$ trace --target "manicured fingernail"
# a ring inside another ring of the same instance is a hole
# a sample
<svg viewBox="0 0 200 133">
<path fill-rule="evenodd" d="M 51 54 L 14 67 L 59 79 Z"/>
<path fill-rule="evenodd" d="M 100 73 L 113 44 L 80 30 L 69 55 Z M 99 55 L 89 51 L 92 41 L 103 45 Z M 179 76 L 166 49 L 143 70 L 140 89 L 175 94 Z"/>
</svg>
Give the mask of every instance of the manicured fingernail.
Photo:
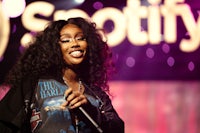
<svg viewBox="0 0 200 133">
<path fill-rule="evenodd" d="M 64 94 L 63 98 L 66 99 L 66 94 Z"/>
</svg>

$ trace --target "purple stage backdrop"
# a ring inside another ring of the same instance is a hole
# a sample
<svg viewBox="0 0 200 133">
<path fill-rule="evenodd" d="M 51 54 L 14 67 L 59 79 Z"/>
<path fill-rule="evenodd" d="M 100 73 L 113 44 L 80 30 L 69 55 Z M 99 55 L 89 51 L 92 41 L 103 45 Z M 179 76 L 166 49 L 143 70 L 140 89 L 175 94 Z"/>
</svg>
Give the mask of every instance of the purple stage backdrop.
<svg viewBox="0 0 200 133">
<path fill-rule="evenodd" d="M 90 17 L 98 24 L 100 28 L 104 27 L 108 34 L 107 38 L 113 52 L 113 57 L 116 63 L 117 73 L 113 78 L 113 80 L 178 80 L 200 80 L 200 51 L 199 47 L 200 41 L 200 25 L 198 20 L 200 5 L 198 0 L 173 0 L 156 0 L 151 2 L 146 0 L 118 0 L 114 1 L 110 0 L 78 0 L 62 0 L 32 1 L 16 0 L 16 2 L 9 0 L 5 0 L 1 2 L 2 8 L 1 14 L 6 13 L 10 16 L 9 20 L 1 15 L 3 21 L 0 24 L 2 33 L 1 38 L 7 37 L 4 43 L 1 39 L 0 52 L 0 74 L 1 80 L 16 60 L 16 59 L 25 46 L 32 33 L 42 30 L 47 22 L 51 20 L 62 19 L 66 19 L 72 16 L 77 16 Z M 14 10 L 15 7 L 20 8 L 20 4 L 21 2 L 21 10 L 18 9 Z M 9 29 L 9 34 L 5 31 Z M 15 6 L 17 3 L 19 6 Z M 5 22 L 9 22 L 9 25 Z"/>
<path fill-rule="evenodd" d="M 113 53 L 113 57 L 116 67 L 116 72 L 110 81 L 110 85 L 113 103 L 122 118 L 125 122 L 125 133 L 197 133 L 200 129 L 199 113 L 200 77 L 200 20 L 199 14 L 200 12 L 200 4 L 199 0 L 48 0 L 44 1 L 22 0 L 0 0 L 0 82 L 2 83 L 6 74 L 26 47 L 32 36 L 36 32 L 42 30 L 49 21 L 79 16 L 88 18 L 97 23 L 98 28 L 104 28 L 107 35 L 106 37 Z"/>
</svg>

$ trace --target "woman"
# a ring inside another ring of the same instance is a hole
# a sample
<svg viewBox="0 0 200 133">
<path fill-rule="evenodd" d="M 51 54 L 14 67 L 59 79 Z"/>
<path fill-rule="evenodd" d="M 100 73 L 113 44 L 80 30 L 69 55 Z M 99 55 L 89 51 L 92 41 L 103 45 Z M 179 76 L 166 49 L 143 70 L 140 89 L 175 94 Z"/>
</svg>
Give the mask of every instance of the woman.
<svg viewBox="0 0 200 133">
<path fill-rule="evenodd" d="M 106 92 L 109 92 L 109 87 L 107 83 L 109 71 L 112 69 L 111 58 L 111 53 L 107 45 L 103 40 L 99 32 L 96 28 L 95 23 L 89 22 L 82 18 L 71 18 L 66 21 L 62 20 L 52 22 L 45 30 L 37 35 L 34 42 L 26 51 L 10 73 L 6 81 L 6 85 L 12 86 L 10 90 L 0 103 L 1 112 L 0 117 L 0 132 L 15 132 L 66 133 L 73 133 L 77 132 L 84 133 L 89 133 L 102 132 L 106 133 L 117 132 L 121 133 L 124 132 L 124 124 L 114 109 Z"/>
</svg>

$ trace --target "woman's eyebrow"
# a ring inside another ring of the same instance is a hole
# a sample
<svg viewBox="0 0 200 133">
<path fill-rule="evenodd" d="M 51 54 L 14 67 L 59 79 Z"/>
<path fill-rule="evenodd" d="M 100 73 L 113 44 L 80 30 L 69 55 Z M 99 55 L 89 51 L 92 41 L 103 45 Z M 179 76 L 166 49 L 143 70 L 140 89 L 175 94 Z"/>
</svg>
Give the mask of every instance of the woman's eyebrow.
<svg viewBox="0 0 200 133">
<path fill-rule="evenodd" d="M 60 35 L 61 37 L 64 36 L 71 37 L 72 35 L 68 33 L 65 33 Z M 83 35 L 83 32 L 78 32 L 74 35 L 76 36 L 79 35 Z"/>
<path fill-rule="evenodd" d="M 71 37 L 71 35 L 67 33 L 63 33 L 65 34 L 61 34 L 60 37 L 64 36 L 69 37 Z"/>
</svg>

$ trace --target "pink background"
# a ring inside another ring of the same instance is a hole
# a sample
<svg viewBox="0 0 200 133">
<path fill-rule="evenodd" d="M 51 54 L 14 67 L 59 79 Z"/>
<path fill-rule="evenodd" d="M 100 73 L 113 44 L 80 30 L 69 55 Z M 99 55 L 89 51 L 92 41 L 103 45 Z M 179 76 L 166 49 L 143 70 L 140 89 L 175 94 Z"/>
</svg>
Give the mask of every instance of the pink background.
<svg viewBox="0 0 200 133">
<path fill-rule="evenodd" d="M 125 132 L 128 133 L 196 133 L 200 131 L 200 82 L 190 81 L 139 81 L 135 82 L 131 81 L 117 81 L 115 82 L 110 82 L 111 92 L 113 96 L 112 99 L 113 104 L 120 116 L 125 122 Z"/>
</svg>

